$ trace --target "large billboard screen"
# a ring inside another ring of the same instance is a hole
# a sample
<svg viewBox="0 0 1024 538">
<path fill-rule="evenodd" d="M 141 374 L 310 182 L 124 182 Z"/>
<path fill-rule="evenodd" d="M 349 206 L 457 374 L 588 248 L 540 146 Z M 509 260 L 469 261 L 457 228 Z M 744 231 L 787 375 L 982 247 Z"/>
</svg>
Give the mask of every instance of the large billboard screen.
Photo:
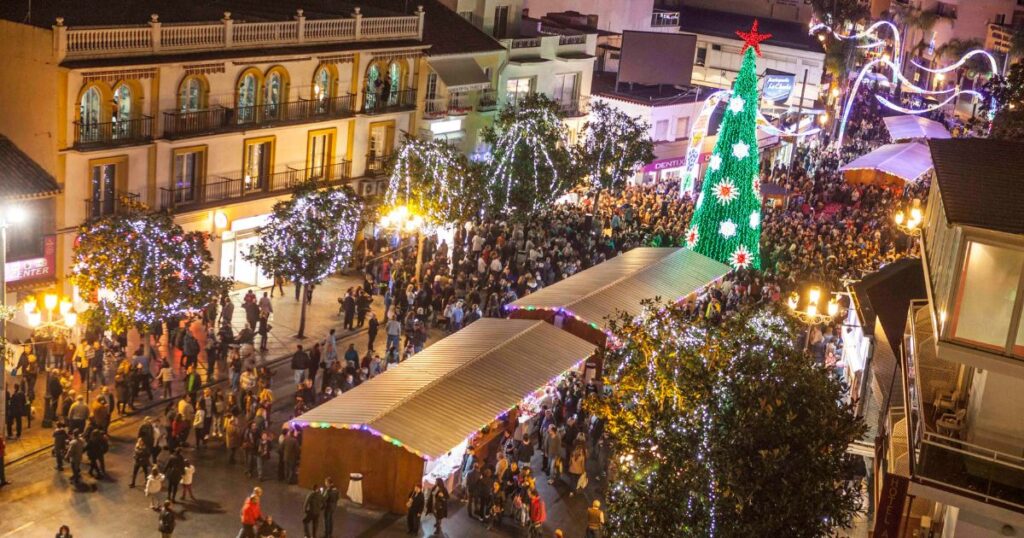
<svg viewBox="0 0 1024 538">
<path fill-rule="evenodd" d="M 618 76 L 618 82 L 633 83 L 648 85 L 690 85 L 696 49 L 696 35 L 690 34 L 631 31 L 623 31 Z"/>
</svg>

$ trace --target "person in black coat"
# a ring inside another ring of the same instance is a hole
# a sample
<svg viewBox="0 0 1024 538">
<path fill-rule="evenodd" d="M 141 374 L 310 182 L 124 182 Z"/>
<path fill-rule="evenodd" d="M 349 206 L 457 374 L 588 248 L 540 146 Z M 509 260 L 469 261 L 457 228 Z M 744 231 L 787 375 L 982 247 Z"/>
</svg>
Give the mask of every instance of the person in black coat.
<svg viewBox="0 0 1024 538">
<path fill-rule="evenodd" d="M 56 470 L 63 471 L 64 467 L 64 456 L 67 450 L 67 446 L 69 438 L 68 432 L 63 421 L 59 421 L 52 435 L 54 442 L 53 452 L 52 453 L 56 461 Z"/>
<path fill-rule="evenodd" d="M 57 408 L 59 400 L 63 393 L 63 387 L 60 380 L 59 370 L 54 369 L 49 372 L 47 381 L 46 398 L 45 419 L 51 421 L 57 420 Z"/>
<path fill-rule="evenodd" d="M 342 306 L 344 314 L 344 321 L 343 328 L 347 330 L 352 330 L 354 327 L 354 318 L 356 307 L 356 303 L 352 293 L 351 287 L 347 292 L 343 300 Z"/>
<path fill-rule="evenodd" d="M 374 343 L 379 331 L 380 323 L 375 313 L 371 312 L 370 317 L 368 323 L 368 349 L 373 350 Z"/>
<path fill-rule="evenodd" d="M 9 437 L 15 432 L 15 437 L 20 439 L 22 432 L 22 418 L 28 414 L 28 406 L 26 397 L 20 384 L 14 385 L 14 393 L 7 396 L 7 432 Z"/>
<path fill-rule="evenodd" d="M 334 517 L 340 497 L 340 491 L 334 484 L 331 478 L 326 478 L 323 490 L 324 504 L 323 512 L 324 522 L 324 538 L 330 538 L 333 536 L 334 524 Z"/>
<path fill-rule="evenodd" d="M 181 479 L 184 473 L 184 469 L 185 465 L 183 456 L 181 454 L 180 449 L 175 449 L 171 456 L 165 464 L 164 470 L 164 474 L 167 481 L 167 500 L 174 503 Z"/>
<path fill-rule="evenodd" d="M 418 534 L 420 527 L 421 520 L 425 507 L 425 497 L 420 484 L 417 483 L 409 494 L 406 505 L 408 509 L 407 512 L 407 529 L 409 534 Z"/>
<path fill-rule="evenodd" d="M 171 501 L 165 501 L 158 515 L 158 530 L 161 534 L 161 538 L 170 538 L 174 531 L 176 523 L 176 515 L 171 506 Z"/>
<path fill-rule="evenodd" d="M 316 537 L 320 518 L 323 511 L 325 498 L 321 487 L 317 485 L 307 496 L 304 503 L 304 516 L 303 520 L 304 530 L 304 535 L 310 537 Z"/>
</svg>

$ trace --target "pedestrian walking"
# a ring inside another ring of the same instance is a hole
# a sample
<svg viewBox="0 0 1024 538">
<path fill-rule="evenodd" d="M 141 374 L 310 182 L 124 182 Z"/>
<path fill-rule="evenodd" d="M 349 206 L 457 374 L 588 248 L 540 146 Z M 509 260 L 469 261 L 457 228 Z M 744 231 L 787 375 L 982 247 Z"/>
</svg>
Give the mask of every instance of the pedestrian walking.
<svg viewBox="0 0 1024 538">
<path fill-rule="evenodd" d="M 260 499 L 262 495 L 262 489 L 259 487 L 255 487 L 244 503 L 240 511 L 241 528 L 236 538 L 258 538 L 256 532 L 256 527 L 263 519 L 260 504 Z"/>
<path fill-rule="evenodd" d="M 52 450 L 52 454 L 56 462 L 55 470 L 59 471 L 64 471 L 64 457 L 66 453 L 69 439 L 69 435 L 63 421 L 58 421 L 55 429 L 52 435 L 54 446 Z"/>
<path fill-rule="evenodd" d="M 73 538 L 72 534 L 71 534 L 69 526 L 65 525 L 61 525 L 55 538 Z"/>
<path fill-rule="evenodd" d="M 73 433 L 71 442 L 68 445 L 66 457 L 71 468 L 72 472 L 72 484 L 77 485 L 81 484 L 81 469 L 82 457 L 85 451 L 85 442 L 80 433 Z"/>
<path fill-rule="evenodd" d="M 443 520 L 448 517 L 448 503 L 450 496 L 444 483 L 441 478 L 437 478 L 435 485 L 431 493 L 431 500 L 430 504 L 435 520 L 435 525 L 434 534 L 443 534 L 442 525 Z"/>
<path fill-rule="evenodd" d="M 182 491 L 182 500 L 189 498 L 194 501 L 196 500 L 193 490 L 193 482 L 196 469 L 193 463 L 189 460 L 185 460 L 181 481 Z"/>
<path fill-rule="evenodd" d="M 296 385 L 300 385 L 304 379 L 306 374 L 306 370 L 309 368 L 309 355 L 304 351 L 303 346 L 300 344 L 296 346 L 296 351 L 292 356 L 290 365 L 293 372 L 294 384 Z"/>
<path fill-rule="evenodd" d="M 601 509 L 601 502 L 598 500 L 594 500 L 590 508 L 588 508 L 587 521 L 586 538 L 602 538 L 602 532 L 605 522 L 605 517 L 604 513 Z"/>
<path fill-rule="evenodd" d="M 419 533 L 421 522 L 421 518 L 425 508 L 425 497 L 420 484 L 416 483 L 409 495 L 406 503 L 407 513 L 407 530 L 409 534 L 415 535 Z"/>
<path fill-rule="evenodd" d="M 5 469 L 6 445 L 6 441 L 2 435 L 0 435 L 0 487 L 2 487 L 10 483 L 10 482 L 6 480 Z"/>
<path fill-rule="evenodd" d="M 529 535 L 531 538 L 541 536 L 543 524 L 546 520 L 546 505 L 534 488 L 529 491 L 529 518 L 530 524 Z"/>
<path fill-rule="evenodd" d="M 167 500 L 175 503 L 179 485 L 184 473 L 185 461 L 180 450 L 176 448 L 166 462 L 164 468 L 164 475 L 167 480 Z"/>
<path fill-rule="evenodd" d="M 162 391 L 162 396 L 164 399 L 168 399 L 172 396 L 171 385 L 174 375 L 173 370 L 166 358 L 161 360 L 159 375 Z"/>
<path fill-rule="evenodd" d="M 175 528 L 176 522 L 176 514 L 172 509 L 170 501 L 165 501 L 158 515 L 158 530 L 161 534 L 161 538 L 171 538 Z"/>
<path fill-rule="evenodd" d="M 303 509 L 304 513 L 303 524 L 305 538 L 317 538 L 319 521 L 324 507 L 324 498 L 321 486 L 316 486 L 306 496 Z"/>
<path fill-rule="evenodd" d="M 324 538 L 329 538 L 333 537 L 334 523 L 334 518 L 340 497 L 340 490 L 334 484 L 332 478 L 326 478 L 323 490 L 324 504 L 323 512 L 324 522 Z"/>
<path fill-rule="evenodd" d="M 133 468 L 129 487 L 132 488 L 136 487 L 136 478 L 139 471 L 142 470 L 144 479 L 150 474 L 150 451 L 144 439 L 140 437 L 136 441 L 133 454 Z"/>
<path fill-rule="evenodd" d="M 21 383 L 14 385 L 14 392 L 6 397 L 7 401 L 7 416 L 6 421 L 8 438 L 20 439 L 22 434 L 23 418 L 28 415 L 28 404 L 26 396 L 22 389 Z"/>
<path fill-rule="evenodd" d="M 154 466 L 147 477 L 144 492 L 145 496 L 149 499 L 150 507 L 154 511 L 158 510 L 158 504 L 159 502 L 157 498 L 162 489 L 165 476 L 159 472 L 158 468 Z"/>
<path fill-rule="evenodd" d="M 269 431 L 263 431 L 258 444 L 256 462 L 257 472 L 257 476 L 260 481 L 264 481 L 266 479 L 265 472 L 266 468 L 269 464 L 273 448 L 272 445 L 272 437 Z"/>
<path fill-rule="evenodd" d="M 375 341 L 379 331 L 380 323 L 375 312 L 370 312 L 370 316 L 367 323 L 368 331 L 368 349 L 373 351 Z"/>
</svg>

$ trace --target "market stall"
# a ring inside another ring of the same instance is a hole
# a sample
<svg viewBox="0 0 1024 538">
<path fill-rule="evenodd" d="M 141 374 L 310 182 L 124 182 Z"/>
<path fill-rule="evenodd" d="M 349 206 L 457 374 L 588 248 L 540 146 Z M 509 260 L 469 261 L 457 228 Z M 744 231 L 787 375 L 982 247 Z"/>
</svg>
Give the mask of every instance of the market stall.
<svg viewBox="0 0 1024 538">
<path fill-rule="evenodd" d="M 839 169 L 850 184 L 871 184 L 896 188 L 901 188 L 907 182 L 917 181 L 933 168 L 930 152 L 927 145 L 915 142 L 885 145 L 844 165 Z"/>
<path fill-rule="evenodd" d="M 380 375 L 292 420 L 291 424 L 304 430 L 298 484 L 308 488 L 330 476 L 343 492 L 349 490 L 350 475 L 357 472 L 362 478 L 358 489 L 364 504 L 397 513 L 405 512 L 406 495 L 417 482 L 433 483 L 437 477 L 449 482 L 461 466 L 467 446 L 475 446 L 479 457 L 488 457 L 504 431 L 511 431 L 536 415 L 547 384 L 579 368 L 595 350 L 594 345 L 542 322 L 484 318 L 445 338 Z"/>
<path fill-rule="evenodd" d="M 947 139 L 951 138 L 949 131 L 939 122 L 915 115 L 897 115 L 883 118 L 884 123 L 892 141 L 896 142 L 930 138 L 939 139 Z"/>
<path fill-rule="evenodd" d="M 644 248 L 634 249 L 506 305 L 509 318 L 544 320 L 603 349 L 611 343 L 607 321 L 619 312 L 638 314 L 643 300 L 658 297 L 670 301 L 680 301 L 693 296 L 707 285 L 717 281 L 730 271 L 728 266 L 691 250 L 682 248 Z M 587 366 L 587 379 L 601 376 L 601 358 L 598 352 Z"/>
</svg>

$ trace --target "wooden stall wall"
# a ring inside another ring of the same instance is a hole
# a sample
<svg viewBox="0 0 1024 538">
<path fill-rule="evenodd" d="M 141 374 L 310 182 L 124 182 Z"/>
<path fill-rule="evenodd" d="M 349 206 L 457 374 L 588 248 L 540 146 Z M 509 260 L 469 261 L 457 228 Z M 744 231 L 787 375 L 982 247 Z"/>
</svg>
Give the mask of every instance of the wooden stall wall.
<svg viewBox="0 0 1024 538">
<path fill-rule="evenodd" d="M 422 459 L 403 448 L 395 446 L 365 431 L 334 428 L 310 428 L 304 431 L 299 476 L 299 484 L 306 489 L 323 482 L 326 477 L 331 477 L 343 494 L 347 491 L 350 473 L 361 473 L 363 477 L 363 502 L 367 506 L 400 514 L 405 512 L 406 497 L 412 486 L 422 480 L 425 463 Z"/>
</svg>

